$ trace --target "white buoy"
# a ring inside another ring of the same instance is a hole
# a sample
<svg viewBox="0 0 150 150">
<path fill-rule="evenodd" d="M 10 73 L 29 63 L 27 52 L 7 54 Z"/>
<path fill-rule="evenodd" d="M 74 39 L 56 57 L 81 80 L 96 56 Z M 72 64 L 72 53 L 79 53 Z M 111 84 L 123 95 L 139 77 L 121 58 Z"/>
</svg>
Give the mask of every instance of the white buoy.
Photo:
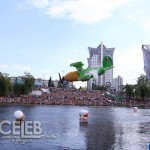
<svg viewBox="0 0 150 150">
<path fill-rule="evenodd" d="M 86 110 L 81 110 L 79 116 L 80 114 L 80 122 L 88 122 L 88 111 Z"/>
<path fill-rule="evenodd" d="M 21 121 L 24 120 L 24 115 L 22 111 L 20 110 L 18 110 L 14 112 L 14 116 L 17 121 Z"/>
<path fill-rule="evenodd" d="M 134 107 L 134 112 L 137 112 L 137 107 Z"/>
</svg>

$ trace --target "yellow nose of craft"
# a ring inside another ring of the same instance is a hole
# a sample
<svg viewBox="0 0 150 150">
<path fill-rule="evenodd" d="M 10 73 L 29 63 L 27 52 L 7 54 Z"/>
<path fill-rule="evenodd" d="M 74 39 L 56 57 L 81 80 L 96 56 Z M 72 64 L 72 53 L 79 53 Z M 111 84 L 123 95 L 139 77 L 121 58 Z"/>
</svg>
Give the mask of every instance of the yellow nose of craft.
<svg viewBox="0 0 150 150">
<path fill-rule="evenodd" d="M 78 81 L 79 76 L 78 71 L 73 71 L 75 72 L 70 72 L 64 76 L 64 78 L 65 80 L 70 82 L 77 81 Z"/>
</svg>

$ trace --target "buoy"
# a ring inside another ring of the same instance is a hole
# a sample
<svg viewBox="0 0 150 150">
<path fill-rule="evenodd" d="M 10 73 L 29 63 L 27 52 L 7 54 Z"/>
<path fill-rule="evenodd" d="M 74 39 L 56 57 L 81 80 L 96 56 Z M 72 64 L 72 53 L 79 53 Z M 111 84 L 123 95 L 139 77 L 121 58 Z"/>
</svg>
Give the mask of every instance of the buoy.
<svg viewBox="0 0 150 150">
<path fill-rule="evenodd" d="M 137 107 L 134 107 L 134 112 L 137 112 Z"/>
<path fill-rule="evenodd" d="M 22 111 L 20 110 L 18 110 L 14 112 L 14 116 L 17 121 L 23 121 L 24 119 L 24 115 Z"/>
<path fill-rule="evenodd" d="M 80 114 L 80 122 L 83 123 L 81 122 L 85 123 L 83 122 L 88 122 L 88 111 L 86 110 L 81 110 L 79 116 Z"/>
</svg>

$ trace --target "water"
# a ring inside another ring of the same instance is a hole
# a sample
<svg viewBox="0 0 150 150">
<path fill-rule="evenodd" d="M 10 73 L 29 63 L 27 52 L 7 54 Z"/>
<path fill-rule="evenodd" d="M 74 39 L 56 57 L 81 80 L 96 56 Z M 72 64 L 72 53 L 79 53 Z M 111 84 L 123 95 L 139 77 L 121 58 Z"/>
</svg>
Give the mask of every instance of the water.
<svg viewBox="0 0 150 150">
<path fill-rule="evenodd" d="M 0 150 L 8 149 L 15 150 L 22 150 L 26 149 L 39 150 L 76 150 L 109 150 L 113 149 L 118 150 L 144 150 L 148 149 L 148 144 L 150 141 L 150 109 L 138 109 L 138 113 L 134 113 L 133 108 L 96 107 L 65 106 L 55 106 L 33 105 L 0 105 L 0 121 L 5 120 L 13 121 L 14 119 L 13 113 L 19 109 L 23 111 L 25 115 L 25 120 L 36 120 L 42 122 L 43 137 L 40 139 L 33 139 L 29 140 L 23 139 L 22 141 L 18 141 L 14 139 L 2 139 L 2 134 L 0 137 Z M 81 109 L 86 109 L 89 113 L 89 120 L 88 124 L 80 125 L 79 120 L 79 113 Z"/>
</svg>

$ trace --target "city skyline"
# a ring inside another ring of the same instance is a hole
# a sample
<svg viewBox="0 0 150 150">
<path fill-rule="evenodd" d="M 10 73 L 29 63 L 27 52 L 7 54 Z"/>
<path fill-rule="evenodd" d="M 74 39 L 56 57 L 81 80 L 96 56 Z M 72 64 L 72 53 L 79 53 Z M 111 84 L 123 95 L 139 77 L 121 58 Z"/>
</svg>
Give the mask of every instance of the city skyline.
<svg viewBox="0 0 150 150">
<path fill-rule="evenodd" d="M 0 1 L 0 16 L 1 20 L 0 29 L 0 53 L 1 51 L 0 60 L 0 72 L 10 74 L 10 76 L 20 76 L 26 71 L 30 72 L 36 78 L 41 78 L 48 79 L 51 75 L 53 80 L 58 79 L 58 71 L 62 75 L 75 69 L 70 67 L 70 63 L 78 61 L 81 61 L 85 64 L 84 69 L 88 66 L 87 58 L 89 58 L 88 47 L 97 47 L 102 42 L 108 47 L 115 47 L 114 58 L 114 78 L 121 74 L 124 80 L 124 84 L 128 83 L 133 84 L 136 82 L 136 78 L 140 76 L 140 74 L 144 74 L 143 54 L 141 48 L 142 44 L 149 44 L 150 42 L 149 38 L 150 32 L 150 19 L 149 6 L 150 2 L 147 0 L 114 0 L 113 2 L 110 0 L 70 0 L 72 1 L 64 0 L 54 0 L 56 1 L 48 0 L 12 0 L 14 1 L 7 0 L 5 1 Z M 84 83 L 80 85 L 86 85 Z"/>
</svg>

